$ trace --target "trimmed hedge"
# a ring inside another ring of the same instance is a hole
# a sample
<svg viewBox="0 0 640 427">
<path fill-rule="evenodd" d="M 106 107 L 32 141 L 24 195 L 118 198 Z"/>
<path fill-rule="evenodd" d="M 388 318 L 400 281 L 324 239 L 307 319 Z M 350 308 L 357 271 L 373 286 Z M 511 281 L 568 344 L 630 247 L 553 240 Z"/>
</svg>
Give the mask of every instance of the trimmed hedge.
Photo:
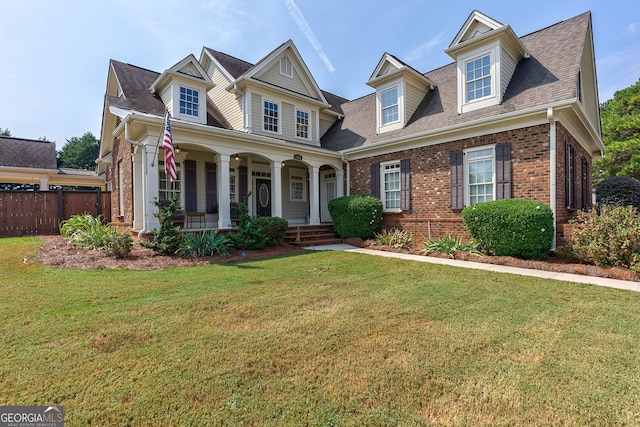
<svg viewBox="0 0 640 427">
<path fill-rule="evenodd" d="M 333 226 L 336 233 L 342 238 L 349 238 L 358 237 L 364 239 L 372 238 L 381 228 L 383 219 L 382 212 L 383 208 L 381 200 L 371 195 L 356 195 L 340 197 L 332 200 L 328 203 L 328 208 L 333 221 Z"/>
<path fill-rule="evenodd" d="M 600 207 L 607 205 L 624 206 L 631 206 L 640 211 L 640 181 L 632 177 L 624 176 L 616 176 L 604 180 L 595 187 L 597 205 Z"/>
<path fill-rule="evenodd" d="M 251 217 L 251 223 L 267 237 L 266 245 L 272 247 L 280 245 L 284 239 L 284 237 L 288 228 L 288 222 L 286 219 L 279 217 Z"/>
<path fill-rule="evenodd" d="M 466 207 L 462 212 L 462 217 L 466 228 L 483 249 L 496 256 L 511 256 L 524 259 L 547 259 L 551 249 L 554 233 L 553 213 L 549 207 L 536 201 L 523 199 L 506 199 L 481 203 Z"/>
</svg>

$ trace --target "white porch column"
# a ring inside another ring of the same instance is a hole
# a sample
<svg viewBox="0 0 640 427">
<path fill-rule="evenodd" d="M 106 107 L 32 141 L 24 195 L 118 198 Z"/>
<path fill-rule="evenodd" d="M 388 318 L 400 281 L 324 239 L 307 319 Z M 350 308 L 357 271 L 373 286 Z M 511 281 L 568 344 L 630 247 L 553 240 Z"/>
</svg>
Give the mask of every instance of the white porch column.
<svg viewBox="0 0 640 427">
<path fill-rule="evenodd" d="M 309 224 L 312 225 L 320 224 L 320 191 L 319 168 L 314 166 L 309 166 L 309 187 L 310 207 Z"/>
<path fill-rule="evenodd" d="M 217 154 L 217 182 L 218 204 L 218 216 L 219 214 L 218 225 L 218 229 L 226 229 L 231 228 L 230 211 L 230 195 L 229 191 L 230 187 L 230 156 L 223 154 Z"/>
<path fill-rule="evenodd" d="M 161 227 L 158 218 L 154 215 L 158 210 L 156 206 L 152 203 L 155 199 L 159 199 L 159 163 L 158 154 L 154 155 L 156 149 L 154 137 L 148 138 L 149 144 L 144 146 L 139 163 L 134 162 L 134 198 L 140 201 L 134 202 L 135 210 L 134 217 L 139 215 L 143 217 L 143 229 L 147 232 L 151 232 L 153 229 Z"/>
<path fill-rule="evenodd" d="M 344 172 L 342 168 L 338 169 L 336 169 L 336 197 L 343 197 L 344 195 Z"/>
<path fill-rule="evenodd" d="M 282 217 L 282 178 L 281 173 L 282 173 L 280 161 L 271 161 L 271 193 L 272 191 L 271 215 L 277 217 Z"/>
</svg>

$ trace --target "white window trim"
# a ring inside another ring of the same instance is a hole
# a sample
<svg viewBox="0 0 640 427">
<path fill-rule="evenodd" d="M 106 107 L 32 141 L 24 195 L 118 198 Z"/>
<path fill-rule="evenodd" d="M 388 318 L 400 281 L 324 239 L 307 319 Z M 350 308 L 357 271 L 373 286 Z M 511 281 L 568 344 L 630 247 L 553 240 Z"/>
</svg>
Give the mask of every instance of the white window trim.
<svg viewBox="0 0 640 427">
<path fill-rule="evenodd" d="M 173 105 L 173 118 L 204 124 L 206 123 L 206 98 L 207 96 L 206 91 L 201 88 L 197 88 L 177 82 L 174 84 Z M 180 88 L 190 89 L 198 92 L 198 114 L 197 116 L 186 114 L 182 114 L 180 111 Z"/>
<path fill-rule="evenodd" d="M 178 162 L 176 159 L 176 172 L 178 179 L 180 188 L 176 190 L 160 190 L 160 181 L 163 173 L 165 175 L 165 179 L 170 186 L 172 183 L 169 178 L 166 174 L 164 170 L 164 161 L 160 160 L 158 163 L 158 198 L 161 191 L 166 191 L 174 193 L 177 192 L 179 197 L 178 202 L 179 206 L 184 206 L 184 178 L 182 168 L 182 162 Z"/>
<path fill-rule="evenodd" d="M 492 200 L 496 200 L 496 155 L 495 144 L 488 145 L 470 148 L 463 150 L 463 157 L 464 173 L 463 177 L 464 193 L 464 206 L 470 206 L 470 191 L 468 154 L 473 152 L 489 150 L 492 150 L 492 181 L 493 187 L 492 196 Z"/>
<path fill-rule="evenodd" d="M 296 107 L 295 110 L 295 137 L 299 139 L 310 141 L 312 136 L 312 130 L 311 121 L 312 115 L 310 111 L 305 109 Z M 297 127 L 298 123 L 297 122 L 298 115 L 298 112 L 302 112 L 307 114 L 308 115 L 307 122 L 307 135 L 306 139 L 305 137 L 298 136 Z"/>
<path fill-rule="evenodd" d="M 261 130 L 266 133 L 273 134 L 282 135 L 283 120 L 282 113 L 282 107 L 281 102 L 276 101 L 268 98 L 262 98 L 261 110 L 262 114 L 261 115 Z M 264 115 L 265 102 L 269 102 L 277 105 L 278 112 L 277 123 L 277 132 L 265 129 L 264 125 L 265 113 Z"/>
<path fill-rule="evenodd" d="M 306 193 L 307 193 L 306 176 L 307 171 L 303 169 L 291 168 L 289 171 L 289 198 L 291 202 L 306 202 L 307 198 Z M 293 194 L 292 187 L 294 182 L 302 182 L 302 199 L 294 199 Z M 294 179 L 294 177 L 300 178 L 302 179 Z"/>
<path fill-rule="evenodd" d="M 466 55 L 458 58 L 457 66 L 458 84 L 458 113 L 462 113 L 472 111 L 493 105 L 497 105 L 500 101 L 499 90 L 501 82 L 500 61 L 500 47 L 498 43 L 493 45 L 488 46 L 468 52 Z M 471 61 L 488 55 L 490 56 L 491 95 L 469 101 L 467 101 L 466 76 L 466 64 Z"/>
<path fill-rule="evenodd" d="M 403 128 L 405 121 L 405 85 L 403 80 L 396 80 L 377 89 L 376 102 L 376 115 L 378 133 L 382 133 Z M 398 120 L 383 125 L 383 118 L 382 105 L 383 93 L 393 89 L 397 87 L 398 97 Z"/>
<path fill-rule="evenodd" d="M 288 56 L 284 56 L 280 59 L 279 63 L 279 66 L 280 74 L 287 77 L 292 78 L 293 78 L 293 65 L 291 61 Z"/>
<path fill-rule="evenodd" d="M 392 213 L 397 213 L 402 212 L 402 206 L 395 208 L 387 208 L 386 204 L 385 177 L 385 172 L 386 166 L 397 165 L 397 171 L 399 174 L 399 184 L 400 186 L 398 190 L 397 190 L 402 198 L 402 179 L 401 166 L 401 162 L 398 158 L 398 160 L 383 162 L 380 163 L 380 197 L 383 204 L 383 212 Z M 400 200 L 400 204 L 403 202 Z"/>
</svg>

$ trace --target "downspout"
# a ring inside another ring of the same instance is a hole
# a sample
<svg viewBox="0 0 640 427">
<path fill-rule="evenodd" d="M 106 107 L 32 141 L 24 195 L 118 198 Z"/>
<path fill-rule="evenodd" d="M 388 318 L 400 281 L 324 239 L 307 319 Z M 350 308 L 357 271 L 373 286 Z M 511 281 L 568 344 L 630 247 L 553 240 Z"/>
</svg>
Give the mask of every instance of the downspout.
<svg viewBox="0 0 640 427">
<path fill-rule="evenodd" d="M 138 237 L 140 240 L 147 230 L 148 218 L 147 219 L 148 211 L 146 204 L 147 195 L 146 180 L 143 178 L 147 176 L 146 153 L 146 147 L 141 143 L 130 140 L 129 125 L 129 116 L 126 120 L 125 125 L 125 141 L 133 145 L 142 149 L 142 172 L 143 182 L 142 189 L 141 193 L 143 202 L 142 205 L 143 227 L 138 233 Z"/>
<path fill-rule="evenodd" d="M 550 205 L 553 215 L 553 221 L 554 231 L 551 250 L 555 251 L 556 247 L 557 217 L 557 208 L 556 204 L 557 198 L 557 187 L 556 183 L 557 177 L 557 152 L 556 129 L 556 120 L 555 120 L 553 108 L 549 107 L 547 110 L 547 118 L 550 124 L 550 201 Z"/>
<path fill-rule="evenodd" d="M 350 196 L 350 163 L 345 159 L 344 154 L 345 153 L 341 152 L 341 158 L 342 162 L 346 165 L 346 192 L 345 196 Z"/>
</svg>

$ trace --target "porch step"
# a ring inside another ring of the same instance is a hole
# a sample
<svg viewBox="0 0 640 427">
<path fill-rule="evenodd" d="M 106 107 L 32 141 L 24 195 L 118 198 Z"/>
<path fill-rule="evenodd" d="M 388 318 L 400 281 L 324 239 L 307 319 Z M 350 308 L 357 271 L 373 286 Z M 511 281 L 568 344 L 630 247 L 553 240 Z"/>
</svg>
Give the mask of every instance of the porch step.
<svg viewBox="0 0 640 427">
<path fill-rule="evenodd" d="M 334 244 L 341 243 L 341 239 L 336 235 L 331 224 L 323 224 L 321 225 L 298 225 L 290 226 L 285 234 L 285 241 L 292 245 L 301 246 L 312 246 Z"/>
</svg>

